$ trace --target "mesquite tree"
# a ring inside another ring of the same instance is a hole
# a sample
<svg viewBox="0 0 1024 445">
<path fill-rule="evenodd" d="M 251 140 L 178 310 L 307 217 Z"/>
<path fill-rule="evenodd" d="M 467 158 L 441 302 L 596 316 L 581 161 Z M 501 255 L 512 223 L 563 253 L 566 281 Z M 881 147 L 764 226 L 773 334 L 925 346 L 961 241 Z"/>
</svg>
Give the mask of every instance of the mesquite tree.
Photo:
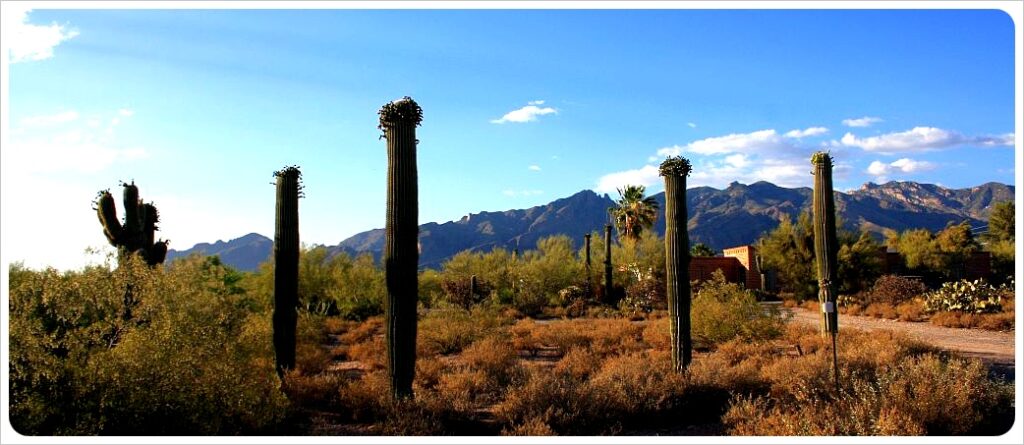
<svg viewBox="0 0 1024 445">
<path fill-rule="evenodd" d="M 286 370 L 295 367 L 299 266 L 299 237 L 298 200 L 301 195 L 301 173 L 297 166 L 288 166 L 274 173 L 276 184 L 275 234 L 273 248 L 275 270 L 274 283 L 273 337 L 276 362 L 276 369 L 279 375 L 283 376 Z"/>
<path fill-rule="evenodd" d="M 395 398 L 413 397 L 412 384 L 415 372 L 417 318 L 418 216 L 418 204 L 416 150 L 417 141 L 415 133 L 422 119 L 422 109 L 414 100 L 407 96 L 401 99 L 385 104 L 379 111 L 379 126 L 387 143 L 388 167 L 384 259 L 387 294 L 385 305 L 386 328 L 385 335 L 391 391 Z"/>
<path fill-rule="evenodd" d="M 156 207 L 151 203 L 145 203 L 139 199 L 138 187 L 133 183 L 123 183 L 123 204 L 125 212 L 125 217 L 123 225 L 118 219 L 114 199 L 108 189 L 99 192 L 95 203 L 98 218 L 103 228 L 104 234 L 111 245 L 118 248 L 120 259 L 126 255 L 137 254 L 151 267 L 164 262 L 167 251 L 167 241 L 159 240 L 154 240 L 155 231 L 159 230 L 156 225 L 159 221 L 159 213 Z"/>
<path fill-rule="evenodd" d="M 823 313 L 822 324 L 822 334 L 832 336 L 835 385 L 838 389 L 838 370 L 836 344 L 836 338 L 838 331 L 838 314 L 836 302 L 837 296 L 835 280 L 838 266 L 837 261 L 838 245 L 836 229 L 836 222 L 832 180 L 832 160 L 829 154 L 824 152 L 817 152 L 811 157 L 811 162 L 814 167 L 813 214 L 814 240 L 820 301 Z"/>
<path fill-rule="evenodd" d="M 686 178 L 691 171 L 691 164 L 687 159 L 677 156 L 666 159 L 660 166 L 660 175 L 665 178 L 665 217 L 666 224 L 665 235 L 666 257 L 666 290 L 669 310 L 672 363 L 675 370 L 681 373 L 692 361 L 692 346 L 690 314 L 691 304 L 689 272 L 690 250 L 687 227 Z"/>
</svg>

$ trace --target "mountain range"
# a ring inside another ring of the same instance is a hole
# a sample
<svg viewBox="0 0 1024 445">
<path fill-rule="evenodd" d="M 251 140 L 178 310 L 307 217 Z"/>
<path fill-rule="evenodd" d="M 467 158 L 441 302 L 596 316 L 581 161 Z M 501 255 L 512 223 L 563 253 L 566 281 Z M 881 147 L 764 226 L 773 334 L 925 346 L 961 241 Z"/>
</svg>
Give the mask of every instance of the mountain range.
<svg viewBox="0 0 1024 445">
<path fill-rule="evenodd" d="M 486 251 L 496 247 L 525 250 L 534 248 L 538 239 L 557 234 L 564 234 L 576 239 L 589 232 L 602 230 L 608 219 L 608 210 L 615 202 L 608 196 L 585 190 L 573 195 L 531 208 L 469 214 L 456 221 L 420 225 L 420 266 L 436 268 L 457 252 L 468 249 Z M 837 212 L 846 226 L 866 230 L 880 235 L 886 229 L 903 230 L 913 228 L 941 229 L 949 223 L 968 222 L 972 227 L 985 226 L 994 203 L 1014 199 L 1014 186 L 992 182 L 966 189 L 950 189 L 931 184 L 892 181 L 881 185 L 869 183 L 857 190 L 835 193 Z M 784 188 L 764 181 L 746 185 L 734 182 L 724 189 L 697 187 L 687 190 L 688 226 L 691 243 L 703 242 L 716 250 L 755 242 L 758 237 L 777 226 L 784 216 L 793 219 L 811 207 L 812 188 Z M 252 271 L 270 256 L 273 241 L 265 236 L 252 233 L 233 240 L 198 244 L 189 250 L 168 252 L 168 260 L 194 253 L 219 256 L 223 262 L 241 270 Z M 384 229 L 374 229 L 357 234 L 328 249 L 330 256 L 345 252 L 352 255 L 368 252 L 378 258 L 384 246 Z M 659 217 L 652 229 L 660 235 L 664 233 L 664 219 Z M 664 209 L 664 192 L 652 196 Z"/>
</svg>

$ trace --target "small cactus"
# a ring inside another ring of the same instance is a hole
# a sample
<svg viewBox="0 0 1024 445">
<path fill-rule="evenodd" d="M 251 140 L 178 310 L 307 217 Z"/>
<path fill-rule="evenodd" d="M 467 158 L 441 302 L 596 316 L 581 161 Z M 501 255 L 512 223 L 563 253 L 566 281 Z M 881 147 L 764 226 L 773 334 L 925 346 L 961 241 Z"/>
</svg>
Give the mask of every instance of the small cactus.
<svg viewBox="0 0 1024 445">
<path fill-rule="evenodd" d="M 298 200 L 301 195 L 301 172 L 297 166 L 288 166 L 274 173 L 276 184 L 275 234 L 273 247 L 274 263 L 274 300 L 273 323 L 273 339 L 276 361 L 276 369 L 280 377 L 295 365 L 299 262 L 299 237 Z"/>
<path fill-rule="evenodd" d="M 140 200 L 137 186 L 133 183 L 122 183 L 123 189 L 123 203 L 125 210 L 125 219 L 123 225 L 118 219 L 114 199 L 108 189 L 100 191 L 95 202 L 97 214 L 105 236 L 111 245 L 118 248 L 120 256 L 131 254 L 138 254 L 148 265 L 153 266 L 163 263 L 166 257 L 168 240 L 154 240 L 155 233 L 158 229 L 159 213 L 156 207 L 151 203 L 145 203 Z"/>
<path fill-rule="evenodd" d="M 387 203 L 385 233 L 384 261 L 387 296 L 385 303 L 387 365 L 392 393 L 395 398 L 411 398 L 413 394 L 412 384 L 415 374 L 418 282 L 417 270 L 418 266 L 418 200 L 416 150 L 417 141 L 415 132 L 422 119 L 422 109 L 414 100 L 407 96 L 401 99 L 385 104 L 379 111 L 379 126 L 387 143 L 388 166 L 387 173 Z"/>
<path fill-rule="evenodd" d="M 691 308 L 689 269 L 690 249 L 687 227 L 686 178 L 691 171 L 690 161 L 681 157 L 670 157 L 661 164 L 659 171 L 665 179 L 665 205 L 666 287 L 667 299 L 669 310 L 671 349 L 673 368 L 678 372 L 685 371 L 692 359 L 692 345 L 690 312 Z"/>
</svg>

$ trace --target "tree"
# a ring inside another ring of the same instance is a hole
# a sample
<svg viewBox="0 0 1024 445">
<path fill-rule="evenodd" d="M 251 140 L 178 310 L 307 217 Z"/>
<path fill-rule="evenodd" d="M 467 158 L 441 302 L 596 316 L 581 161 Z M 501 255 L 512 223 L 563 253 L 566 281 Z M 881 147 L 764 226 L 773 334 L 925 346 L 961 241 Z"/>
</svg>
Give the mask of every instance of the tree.
<svg viewBox="0 0 1024 445">
<path fill-rule="evenodd" d="M 691 256 L 696 257 L 712 257 L 716 256 L 715 252 L 708 246 L 703 243 L 695 243 L 691 248 Z"/>
<path fill-rule="evenodd" d="M 764 268 L 775 272 L 778 283 L 782 291 L 792 293 L 796 299 L 801 300 L 817 297 L 817 283 L 814 270 L 815 262 L 813 247 L 813 226 L 809 213 L 801 213 L 795 225 L 788 217 L 784 217 L 775 229 L 761 237 L 756 245 L 761 254 Z"/>
<path fill-rule="evenodd" d="M 852 294 L 870 287 L 877 277 L 881 275 L 882 261 L 879 255 L 881 245 L 873 238 L 869 232 L 864 231 L 856 238 L 854 232 L 839 230 L 839 237 L 841 246 L 837 256 L 839 264 L 837 274 L 839 282 L 839 293 L 844 294 Z"/>
<path fill-rule="evenodd" d="M 946 228 L 939 232 L 936 237 L 936 241 L 939 250 L 945 257 L 946 266 L 944 275 L 955 280 L 962 278 L 965 272 L 967 262 L 980 248 L 973 236 L 970 225 L 966 221 L 959 224 L 948 224 Z"/>
<path fill-rule="evenodd" d="M 985 238 L 998 241 L 1015 241 L 1015 203 L 1012 201 L 1004 201 L 995 205 L 990 217 L 988 225 L 989 227 Z"/>
<path fill-rule="evenodd" d="M 643 230 L 652 227 L 657 217 L 658 204 L 653 197 L 644 197 L 645 186 L 626 185 L 624 189 L 617 189 L 620 197 L 615 206 L 609 209 L 621 237 L 634 241 L 638 240 Z"/>
<path fill-rule="evenodd" d="M 1013 201 L 1004 201 L 995 205 L 990 217 L 988 225 L 988 232 L 981 237 L 986 244 L 986 250 L 992 254 L 993 271 L 995 281 L 1000 282 L 1014 274 L 1015 256 L 1015 205 Z"/>
</svg>

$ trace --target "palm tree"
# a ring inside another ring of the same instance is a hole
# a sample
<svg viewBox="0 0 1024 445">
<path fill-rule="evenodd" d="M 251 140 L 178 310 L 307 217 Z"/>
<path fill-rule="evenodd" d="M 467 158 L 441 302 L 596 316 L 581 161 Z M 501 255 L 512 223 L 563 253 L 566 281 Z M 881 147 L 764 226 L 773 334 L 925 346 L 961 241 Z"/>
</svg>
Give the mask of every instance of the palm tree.
<svg viewBox="0 0 1024 445">
<path fill-rule="evenodd" d="M 646 228 L 652 227 L 657 216 L 658 205 L 654 198 L 644 196 L 645 187 L 641 185 L 627 185 L 622 189 L 617 189 L 620 196 L 614 207 L 608 209 L 620 234 L 623 238 L 635 241 L 639 239 L 642 231 Z"/>
</svg>

